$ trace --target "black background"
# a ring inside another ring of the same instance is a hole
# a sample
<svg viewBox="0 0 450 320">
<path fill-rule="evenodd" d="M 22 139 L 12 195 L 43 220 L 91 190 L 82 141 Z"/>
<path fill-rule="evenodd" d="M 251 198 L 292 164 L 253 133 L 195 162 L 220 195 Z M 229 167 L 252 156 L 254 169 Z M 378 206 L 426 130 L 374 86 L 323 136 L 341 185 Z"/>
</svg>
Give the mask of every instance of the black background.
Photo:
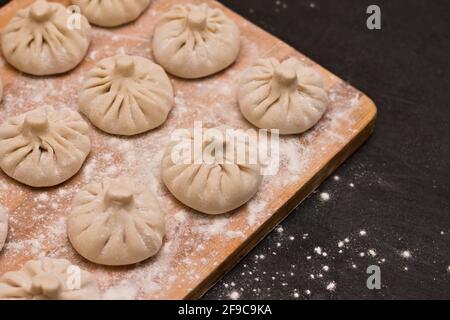
<svg viewBox="0 0 450 320">
<path fill-rule="evenodd" d="M 398 0 L 392 1 L 338 0 L 220 0 L 226 5 L 256 24 L 272 33 L 367 94 L 377 103 L 379 114 L 376 130 L 372 138 L 335 173 L 340 179 L 331 177 L 287 219 L 231 272 L 206 294 L 205 299 L 228 299 L 232 296 L 242 299 L 416 299 L 423 298 L 450 299 L 450 66 L 450 2 L 446 0 Z M 371 31 L 366 28 L 366 8 L 372 4 L 380 5 L 382 15 L 382 30 Z M 381 268 L 382 290 L 371 291 L 366 288 L 366 267 L 376 264 Z M 330 193 L 331 199 L 325 202 L 319 197 L 322 192 Z M 348 239 L 344 247 L 339 247 L 338 242 Z M 321 256 L 314 250 L 319 247 L 323 250 Z M 412 256 L 407 258 L 405 251 Z"/>
</svg>

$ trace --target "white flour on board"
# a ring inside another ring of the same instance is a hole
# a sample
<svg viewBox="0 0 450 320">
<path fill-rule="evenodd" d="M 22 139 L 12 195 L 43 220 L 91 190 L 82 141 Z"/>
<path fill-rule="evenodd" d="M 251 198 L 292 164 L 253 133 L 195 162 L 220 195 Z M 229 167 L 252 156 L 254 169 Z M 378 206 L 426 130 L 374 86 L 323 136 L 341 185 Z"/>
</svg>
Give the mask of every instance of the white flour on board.
<svg viewBox="0 0 450 320">
<path fill-rule="evenodd" d="M 241 60 L 235 66 L 241 70 L 232 68 L 224 72 L 222 78 L 214 77 L 200 80 L 189 84 L 173 79 L 175 94 L 175 105 L 166 124 L 150 133 L 131 138 L 112 137 L 93 128 L 91 134 L 93 150 L 82 170 L 74 179 L 65 184 L 49 190 L 33 190 L 17 185 L 4 176 L 0 175 L 0 204 L 11 210 L 10 225 L 10 236 L 0 259 L 5 261 L 5 270 L 17 269 L 25 260 L 47 256 L 67 259 L 94 273 L 99 282 L 105 298 L 113 299 L 158 298 L 168 290 L 191 289 L 224 260 L 223 253 L 237 245 L 260 226 L 286 199 L 279 199 L 284 191 L 298 188 L 299 181 L 308 176 L 313 161 L 327 154 L 329 150 L 343 145 L 349 139 L 339 133 L 343 126 L 351 127 L 351 114 L 359 104 L 360 94 L 343 83 L 330 88 L 330 109 L 316 128 L 299 137 L 282 137 L 280 141 L 280 171 L 275 177 L 264 177 L 260 190 L 253 200 L 235 213 L 220 217 L 204 216 L 184 207 L 171 196 L 161 181 L 160 166 L 165 146 L 170 140 L 170 132 L 182 122 L 193 125 L 194 121 L 201 120 L 207 125 L 212 126 L 224 124 L 246 130 L 252 128 L 240 114 L 236 97 L 237 83 L 243 68 L 250 65 L 258 58 L 277 53 L 275 48 L 265 49 L 244 31 L 242 38 L 243 43 Z M 134 175 L 152 189 L 163 210 L 167 211 L 165 243 L 157 256 L 135 266 L 125 269 L 112 269 L 90 264 L 78 256 L 71 246 L 66 235 L 66 218 L 70 211 L 70 203 L 82 185 L 121 175 Z M 38 107 L 50 104 L 57 108 L 65 107 L 78 110 L 78 95 L 85 71 L 77 69 L 70 74 L 60 77 L 36 78 L 18 74 L 12 82 L 7 84 L 0 116 L 1 121 Z M 133 28 L 133 35 L 122 34 L 120 30 L 112 31 L 105 29 L 93 28 L 93 43 L 86 62 L 93 63 L 109 56 L 126 53 L 150 57 L 151 31 L 148 21 L 159 13 L 154 10 L 149 10 L 138 22 L 125 28 Z M 239 298 L 239 291 L 234 291 L 229 298 Z M 20 207 L 13 202 L 12 198 L 20 200 Z M 125 48 L 123 41 L 134 44 Z"/>
</svg>

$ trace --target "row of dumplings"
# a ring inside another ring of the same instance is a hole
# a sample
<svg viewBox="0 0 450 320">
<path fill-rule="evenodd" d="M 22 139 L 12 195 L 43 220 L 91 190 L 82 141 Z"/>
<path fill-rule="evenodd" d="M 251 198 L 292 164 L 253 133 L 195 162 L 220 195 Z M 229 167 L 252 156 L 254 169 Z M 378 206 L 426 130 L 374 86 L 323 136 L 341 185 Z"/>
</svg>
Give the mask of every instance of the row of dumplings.
<svg viewBox="0 0 450 320">
<path fill-rule="evenodd" d="M 162 246 L 165 230 L 165 215 L 159 206 L 156 199 L 146 186 L 134 179 L 122 177 L 115 179 L 106 179 L 101 183 L 88 184 L 78 193 L 73 202 L 73 207 L 67 222 L 67 232 L 69 240 L 76 251 L 87 260 L 101 265 L 114 266 L 121 266 L 134 264 L 145 260 L 157 254 Z M 93 275 L 63 259 L 44 258 L 29 261 L 18 271 L 8 272 L 0 277 L 0 299 L 96 299 L 100 297 L 97 281 Z M 0 252 L 5 244 L 8 230 L 8 214 L 5 209 L 0 206 Z"/>
<path fill-rule="evenodd" d="M 166 121 L 174 103 L 174 92 L 171 82 L 164 69 L 174 74 L 186 65 L 195 69 L 211 67 L 215 63 L 227 61 L 223 55 L 228 50 L 218 50 L 218 46 L 234 43 L 233 55 L 225 54 L 230 59 L 223 65 L 196 75 L 189 73 L 189 77 L 202 77 L 219 71 L 235 61 L 239 52 L 240 41 L 238 27 L 221 10 L 187 4 L 176 6 L 163 16 L 157 25 L 154 37 L 154 56 L 162 47 L 161 59 L 167 59 L 162 67 L 143 57 L 122 55 L 104 59 L 87 73 L 79 98 L 80 109 L 95 126 L 109 134 L 132 136 L 157 128 Z M 10 119 L 0 127 L 0 167 L 11 177 L 32 187 L 47 187 L 57 185 L 69 179 L 79 171 L 91 150 L 91 144 L 88 134 L 89 127 L 78 113 L 64 108 L 56 110 L 51 107 L 44 107 Z M 295 134 L 305 132 L 316 124 L 324 114 L 328 100 L 322 77 L 318 72 L 293 58 L 280 62 L 274 58 L 260 60 L 243 74 L 240 81 L 238 100 L 243 116 L 257 127 L 265 129 L 278 129 L 283 134 Z M 20 53 L 22 49 L 30 49 L 29 54 L 42 71 L 49 65 L 55 65 L 54 59 L 47 59 L 46 52 L 60 58 L 70 52 L 61 46 L 78 47 L 69 40 L 72 34 L 74 39 L 84 38 L 82 30 L 72 30 L 58 19 L 69 14 L 61 4 L 38 0 L 28 7 L 19 11 L 4 31 L 2 43 L 6 59 L 20 70 L 28 72 L 15 63 L 10 57 Z M 75 54 L 61 59 L 66 61 Z M 182 62 L 173 63 L 183 56 Z M 228 28 L 238 32 L 227 32 Z M 168 47 L 176 51 L 165 51 Z M 17 43 L 5 50 L 13 42 Z M 20 44 L 21 39 L 26 45 Z"/>
<path fill-rule="evenodd" d="M 113 134 L 131 135 L 151 130 L 163 123 L 173 103 L 173 90 L 164 70 L 175 76 L 192 79 L 202 78 L 219 72 L 234 63 L 239 56 L 240 46 L 240 32 L 236 24 L 219 9 L 201 5 L 184 4 L 175 6 L 158 20 L 153 35 L 153 57 L 162 68 L 143 58 L 112 58 L 101 61 L 95 69 L 90 72 L 80 99 L 82 111 L 101 129 Z M 107 1 L 73 0 L 88 18 L 81 15 L 80 28 L 74 28 L 68 23 L 72 14 L 61 4 L 38 0 L 27 8 L 18 11 L 3 32 L 2 47 L 5 59 L 19 70 L 32 75 L 52 75 L 66 72 L 74 68 L 82 61 L 88 50 L 91 38 L 91 29 L 88 19 L 96 24 L 110 26 L 123 24 L 136 18 L 148 7 L 149 1 L 132 1 L 117 0 L 106 6 Z M 280 62 L 273 58 L 258 61 L 242 77 L 238 96 L 241 111 L 245 118 L 257 127 L 267 129 L 279 129 L 281 134 L 297 134 L 307 131 L 318 122 L 326 110 L 328 99 L 321 75 L 293 58 Z M 128 105 L 142 105 L 141 111 Z M 94 98 L 100 107 L 92 108 Z"/>
<path fill-rule="evenodd" d="M 72 70 L 82 61 L 88 50 L 91 40 L 91 27 L 89 21 L 102 26 L 116 26 L 136 19 L 148 6 L 150 0 L 117 0 L 113 1 L 73 0 L 71 1 L 81 9 L 81 14 L 72 11 L 61 4 L 42 0 L 38 0 L 29 6 L 17 12 L 3 31 L 2 48 L 5 59 L 17 69 L 28 74 L 39 76 L 59 74 Z M 230 65 L 237 59 L 240 48 L 240 32 L 236 24 L 224 14 L 223 10 L 210 8 L 206 4 L 198 5 L 187 4 L 175 6 L 158 20 L 153 37 L 153 52 L 155 60 L 170 73 L 179 77 L 193 79 L 208 76 L 224 69 Z M 73 23 L 74 14 L 80 19 L 78 24 Z"/>
<path fill-rule="evenodd" d="M 80 109 L 95 126 L 109 134 L 132 136 L 157 128 L 165 122 L 174 104 L 174 91 L 166 71 L 175 76 L 192 79 L 206 77 L 227 68 L 238 58 L 240 47 L 240 33 L 238 27 L 221 10 L 188 4 L 175 6 L 158 21 L 153 38 L 153 55 L 158 65 L 143 57 L 122 55 L 102 60 L 87 74 L 79 97 Z M 68 237 L 76 251 L 85 258 L 95 263 L 114 266 L 134 264 L 155 255 L 161 248 L 164 236 L 164 213 L 149 190 L 135 179 L 123 177 L 85 186 L 74 199 L 72 210 L 67 222 Z M 3 32 L 2 49 L 8 62 L 21 71 L 35 75 L 59 74 L 71 70 L 83 60 L 90 44 L 90 22 L 102 26 L 115 26 L 134 20 L 144 11 L 150 0 L 115 1 L 113 6 L 120 6 L 111 11 L 98 1 L 81 0 L 71 2 L 80 6 L 84 15 L 80 29 L 69 29 L 66 22 L 70 16 L 65 7 L 59 4 L 40 0 L 18 12 Z M 79 171 L 91 150 L 88 125 L 78 113 L 68 109 L 44 107 L 10 119 L 0 127 L 0 168 L 13 179 L 33 187 L 55 186 L 69 179 Z M 270 57 L 259 61 L 245 72 L 240 81 L 238 97 L 241 112 L 249 122 L 262 129 L 278 129 L 281 134 L 297 134 L 307 131 L 318 122 L 326 110 L 328 99 L 320 74 L 295 59 L 289 59 L 282 62 Z M 173 143 L 167 147 L 162 166 L 162 179 L 173 195 L 184 204 L 198 211 L 210 214 L 220 214 L 236 209 L 250 200 L 257 192 L 261 183 L 261 167 L 257 164 L 177 164 L 171 158 Z M 94 277 L 83 271 L 84 279 L 82 290 L 68 292 L 60 266 L 70 266 L 66 260 L 45 259 L 38 261 L 31 261 L 17 273 L 9 273 L 0 278 L 0 298 L 27 298 L 32 297 L 57 298 L 95 298 L 99 295 Z M 193 136 L 189 135 L 183 138 L 193 144 Z M 30 268 L 43 271 L 29 273 Z M 218 142 L 207 140 L 202 145 Z"/>
</svg>

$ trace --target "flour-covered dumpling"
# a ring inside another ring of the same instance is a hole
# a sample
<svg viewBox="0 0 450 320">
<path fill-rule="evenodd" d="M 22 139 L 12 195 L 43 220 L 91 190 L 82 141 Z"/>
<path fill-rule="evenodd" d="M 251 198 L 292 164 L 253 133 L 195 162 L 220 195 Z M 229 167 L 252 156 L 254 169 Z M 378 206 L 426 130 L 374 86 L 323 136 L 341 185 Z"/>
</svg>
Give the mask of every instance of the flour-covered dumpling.
<svg viewBox="0 0 450 320">
<path fill-rule="evenodd" d="M 78 253 L 92 262 L 104 265 L 119 266 L 134 264 L 154 256 L 161 248 L 165 231 L 165 215 L 160 208 L 156 199 L 146 187 L 134 179 L 122 177 L 117 179 L 107 179 L 101 183 L 88 185 L 75 197 L 71 214 L 69 216 L 67 227 L 68 236 L 73 246 Z"/>
<path fill-rule="evenodd" d="M 111 134 L 131 136 L 148 131 L 160 126 L 166 121 L 174 102 L 174 94 L 170 80 L 163 69 L 149 60 L 138 56 L 121 55 L 102 60 L 86 76 L 80 96 L 80 109 L 91 121 L 95 126 L 104 131 Z"/>
<path fill-rule="evenodd" d="M 229 212 L 247 203 L 258 191 L 261 181 L 261 168 L 258 159 L 256 146 L 249 143 L 248 141 L 227 137 L 227 127 L 220 127 L 207 130 L 204 135 L 197 135 L 192 131 L 187 131 L 170 144 L 163 158 L 162 169 L 162 178 L 169 191 L 181 202 L 189 207 L 201 212 L 214 215 Z M 197 146 L 201 146 L 200 150 Z"/>
<path fill-rule="evenodd" d="M 79 6 L 82 12 L 92 24 L 104 27 L 113 27 L 125 24 L 138 18 L 150 4 L 150 0 L 71 0 L 73 4 Z"/>
<path fill-rule="evenodd" d="M 153 53 L 156 61 L 164 67 L 167 72 L 180 77 L 191 79 L 200 78 L 214 74 L 230 66 L 238 58 L 240 47 L 240 32 L 237 26 L 231 19 L 227 17 L 221 9 L 209 7 L 205 4 L 199 5 L 188 4 L 184 5 L 176 5 L 159 20 L 155 29 L 153 40 Z"/>
<path fill-rule="evenodd" d="M 0 127 L 0 166 L 3 171 L 12 178 L 20 182 L 33 187 L 48 187 L 57 185 L 71 178 L 80 170 L 91 149 L 90 139 L 88 135 L 89 128 L 87 124 L 78 113 L 66 108 L 55 109 L 51 107 L 42 107 L 10 119 Z"/>
<path fill-rule="evenodd" d="M 6 241 L 8 233 L 8 214 L 6 210 L 0 205 L 0 252 L 1 252 Z"/>
<path fill-rule="evenodd" d="M 247 120 L 259 128 L 268 129 L 279 129 L 281 134 L 297 134 L 305 132 L 314 126 L 322 117 L 327 109 L 328 99 L 322 76 L 312 68 L 306 66 L 294 58 L 288 59 L 281 63 L 275 57 L 259 61 L 244 73 L 239 86 L 239 100 L 241 112 Z"/>
<path fill-rule="evenodd" d="M 30 260 L 18 271 L 10 272 L 6 273 L 0 277 L 0 299 L 43 300 L 96 300 L 100 299 L 99 291 L 96 279 L 92 274 L 73 265 L 69 261 L 62 259 L 45 258 L 38 260 Z"/>
<path fill-rule="evenodd" d="M 31 5 L 24 9 L 18 11 L 3 31 L 2 42 L 3 55 L 8 62 L 16 68 L 26 73 L 39 76 L 46 75 L 60 74 L 75 68 L 82 60 L 87 52 L 91 37 L 91 28 L 85 16 L 80 16 L 80 26 L 74 24 L 70 11 L 59 3 L 37 0 Z"/>
</svg>

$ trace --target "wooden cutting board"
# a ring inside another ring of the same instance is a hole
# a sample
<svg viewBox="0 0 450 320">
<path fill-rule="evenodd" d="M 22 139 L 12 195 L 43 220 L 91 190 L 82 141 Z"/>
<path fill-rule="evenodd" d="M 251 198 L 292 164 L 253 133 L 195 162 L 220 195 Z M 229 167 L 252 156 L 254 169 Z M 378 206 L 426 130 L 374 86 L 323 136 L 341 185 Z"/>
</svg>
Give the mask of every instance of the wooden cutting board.
<svg viewBox="0 0 450 320">
<path fill-rule="evenodd" d="M 211 6 L 222 8 L 238 25 L 242 32 L 242 51 L 238 61 L 228 70 L 207 79 L 187 81 L 172 77 L 176 98 L 176 104 L 166 124 L 157 130 L 132 138 L 113 137 L 92 128 L 91 135 L 93 150 L 86 164 L 78 175 L 63 185 L 47 189 L 32 189 L 19 184 L 0 172 L 0 203 L 10 211 L 10 230 L 7 245 L 0 255 L 0 273 L 18 269 L 28 259 L 46 256 L 64 258 L 94 273 L 100 284 L 105 299 L 192 299 L 201 297 L 218 279 L 228 271 L 277 225 L 370 136 L 373 131 L 377 112 L 374 103 L 366 96 L 289 46 L 218 3 L 210 0 L 191 0 L 192 3 L 207 3 Z M 163 185 L 160 178 L 160 162 L 171 131 L 176 128 L 192 128 L 195 121 L 202 120 L 205 127 L 223 124 L 246 130 L 252 127 L 241 116 L 237 103 L 236 84 L 242 71 L 253 64 L 258 58 L 273 57 L 284 59 L 293 55 L 323 73 L 331 101 L 329 110 L 323 120 L 312 130 L 300 136 L 282 137 L 280 150 L 281 166 L 278 175 L 265 178 L 258 194 L 249 204 L 226 216 L 210 217 L 191 211 L 175 200 Z M 134 266 L 118 268 L 109 268 L 88 263 L 74 251 L 67 239 L 65 225 L 72 198 L 83 185 L 119 175 L 133 175 L 148 185 L 157 196 L 162 207 L 167 213 L 167 234 L 163 248 L 156 257 Z M 152 58 L 151 39 L 156 19 L 174 4 L 188 2 L 181 0 L 155 0 L 143 16 L 133 24 L 113 29 L 94 28 L 92 45 L 84 62 L 75 70 L 65 75 L 41 78 L 24 75 L 13 69 L 1 57 L 0 72 L 5 85 L 4 97 L 0 107 L 0 121 L 46 104 L 58 107 L 67 106 L 78 111 L 77 97 L 84 74 L 100 59 L 120 53 L 126 53 Z M 0 10 L 0 28 L 4 27 L 16 10 L 29 4 L 33 0 L 15 0 Z M 300 33 L 308 30 L 295 30 Z"/>
</svg>

